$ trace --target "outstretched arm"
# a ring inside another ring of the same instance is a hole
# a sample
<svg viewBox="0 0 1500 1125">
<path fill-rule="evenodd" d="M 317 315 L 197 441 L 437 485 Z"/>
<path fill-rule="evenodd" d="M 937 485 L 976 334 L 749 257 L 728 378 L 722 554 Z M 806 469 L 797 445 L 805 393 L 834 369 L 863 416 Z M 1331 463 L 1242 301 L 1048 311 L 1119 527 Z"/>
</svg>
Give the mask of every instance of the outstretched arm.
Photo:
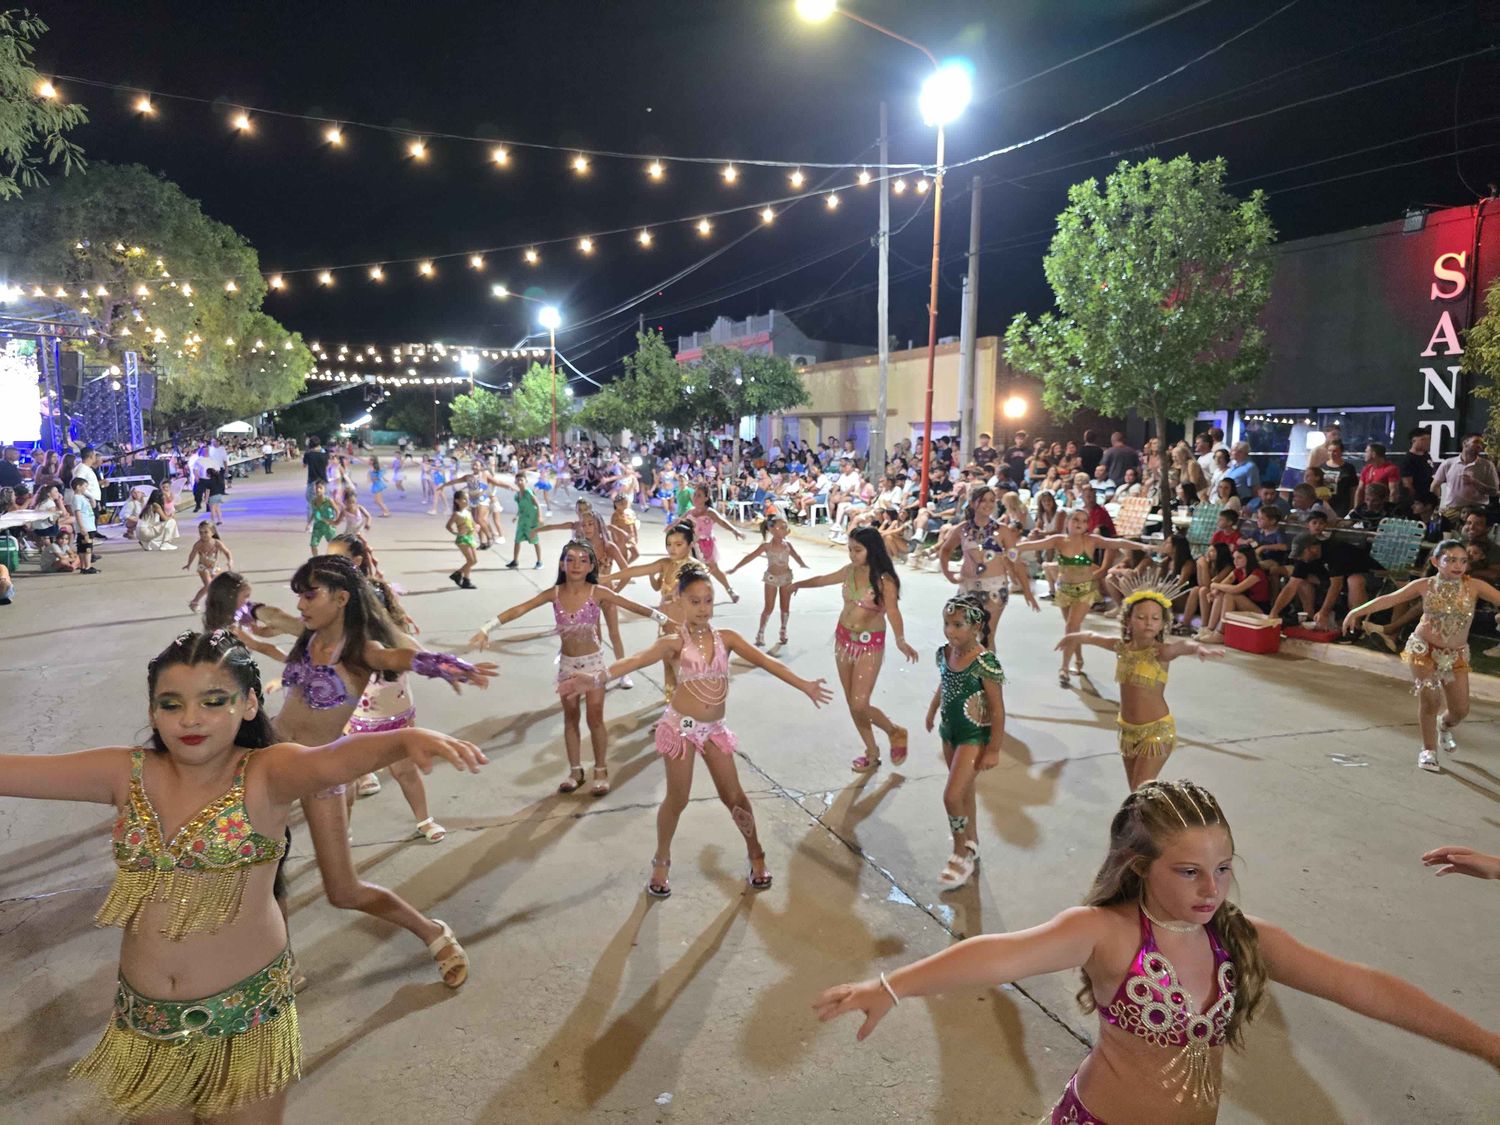
<svg viewBox="0 0 1500 1125">
<path fill-rule="evenodd" d="M 731 630 L 720 630 L 719 633 L 727 649 L 753 665 L 768 672 L 805 694 L 819 707 L 831 701 L 833 695 L 823 679 L 810 680 L 797 676 L 789 666 L 746 642 L 740 634 Z"/>
<path fill-rule="evenodd" d="M 1396 591 L 1370 600 L 1350 610 L 1344 620 L 1344 632 L 1352 632 L 1352 624 L 1374 612 L 1400 605 L 1420 597 L 1426 592 L 1428 579 L 1420 578 L 1412 581 Z M 1497 595 L 1500 600 L 1500 593 L 1487 583 L 1479 583 L 1486 589 Z"/>
<path fill-rule="evenodd" d="M 667 635 L 658 638 L 656 642 L 640 652 L 610 664 L 603 675 L 596 679 L 583 676 L 575 676 L 559 684 L 558 691 L 563 696 L 581 695 L 594 688 L 602 688 L 605 683 L 664 660 L 677 657 L 680 652 L 681 640 L 677 635 Z"/>
<path fill-rule="evenodd" d="M 732 574 L 750 562 L 758 556 L 764 553 L 768 544 L 764 542 L 754 548 L 742 558 L 742 559 L 725 573 Z"/>
<path fill-rule="evenodd" d="M 1160 658 L 1165 662 L 1181 656 L 1194 655 L 1201 660 L 1221 658 L 1225 655 L 1223 648 L 1215 646 L 1207 646 L 1196 642 L 1176 641 L 1162 644 L 1160 648 Z"/>
<path fill-rule="evenodd" d="M 129 785 L 131 748 L 102 748 L 61 755 L 38 754 L 0 755 L 0 797 L 61 800 L 121 805 Z"/>
<path fill-rule="evenodd" d="M 798 564 L 804 568 L 808 568 L 808 564 L 803 560 L 794 547 L 789 544 L 788 546 L 790 557 L 795 560 Z"/>
<path fill-rule="evenodd" d="M 1018 553 L 1034 551 L 1042 551 L 1060 548 L 1065 542 L 1068 536 L 1060 534 L 1046 535 L 1040 538 L 1024 540 L 1016 545 L 1013 550 Z"/>
<path fill-rule="evenodd" d="M 850 566 L 846 565 L 833 572 L 815 577 L 801 579 L 791 584 L 787 588 L 794 591 L 799 589 L 835 585 L 843 581 L 849 572 Z"/>
<path fill-rule="evenodd" d="M 596 588 L 596 596 L 603 605 L 613 605 L 643 617 L 648 617 L 663 625 L 667 624 L 669 620 L 666 615 L 659 610 L 651 608 L 620 595 L 610 588 L 601 585 Z"/>
<path fill-rule="evenodd" d="M 1064 635 L 1056 645 L 1054 651 L 1061 650 L 1066 647 L 1072 650 L 1077 646 L 1085 644 L 1113 650 L 1118 643 L 1119 638 L 1103 634 L 1087 632 L 1072 632 Z"/>
<path fill-rule="evenodd" d="M 475 633 L 470 642 L 471 646 L 481 649 L 487 648 L 490 630 L 508 623 L 554 600 L 556 586 L 545 588 L 524 602 L 506 609 L 486 623 Z"/>
<path fill-rule="evenodd" d="M 435 760 L 443 757 L 459 769 L 474 773 L 489 760 L 475 745 L 431 730 L 409 728 L 399 731 L 348 735 L 322 747 L 309 747 L 286 742 L 255 752 L 253 768 L 261 769 L 272 803 L 280 805 L 352 780 L 402 759 L 410 759 L 425 773 L 429 773 Z"/>
<path fill-rule="evenodd" d="M 863 1041 L 901 997 L 933 995 L 965 988 L 991 986 L 1030 977 L 1082 967 L 1093 955 L 1096 945 L 1108 935 L 1108 922 L 1095 907 L 1072 907 L 1039 926 L 1022 931 L 971 937 L 927 958 L 887 974 L 888 987 L 878 979 L 838 986 L 824 991 L 812 1005 L 822 1023 L 851 1011 L 862 1011 L 866 1017 L 856 1036 Z"/>
<path fill-rule="evenodd" d="M 1259 936 L 1259 946 L 1270 979 L 1333 1002 L 1358 1013 L 1401 1028 L 1500 1066 L 1500 1036 L 1482 1027 L 1404 979 L 1372 967 L 1343 960 L 1297 941 L 1286 931 L 1261 919 L 1249 918 Z"/>
</svg>

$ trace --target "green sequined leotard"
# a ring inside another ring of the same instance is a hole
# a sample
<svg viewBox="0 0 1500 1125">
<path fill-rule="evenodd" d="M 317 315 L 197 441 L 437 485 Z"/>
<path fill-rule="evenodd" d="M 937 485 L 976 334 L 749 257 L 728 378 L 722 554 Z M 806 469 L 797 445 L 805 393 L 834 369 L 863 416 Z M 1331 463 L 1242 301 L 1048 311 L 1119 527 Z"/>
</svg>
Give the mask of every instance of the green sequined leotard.
<svg viewBox="0 0 1500 1125">
<path fill-rule="evenodd" d="M 941 679 L 940 738 L 949 745 L 988 744 L 991 731 L 991 719 L 983 687 L 985 679 L 1002 685 L 1005 680 L 1004 672 L 996 656 L 987 650 L 983 651 L 963 669 L 955 670 L 949 666 L 947 644 L 938 649 L 936 657 Z"/>
</svg>

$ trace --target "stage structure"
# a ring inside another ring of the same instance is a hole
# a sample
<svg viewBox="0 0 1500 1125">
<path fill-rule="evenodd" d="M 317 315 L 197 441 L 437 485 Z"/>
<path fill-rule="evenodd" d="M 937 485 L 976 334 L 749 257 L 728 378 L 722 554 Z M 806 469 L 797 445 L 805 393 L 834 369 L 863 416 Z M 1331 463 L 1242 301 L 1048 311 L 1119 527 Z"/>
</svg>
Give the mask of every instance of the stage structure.
<svg viewBox="0 0 1500 1125">
<path fill-rule="evenodd" d="M 84 385 L 80 403 L 84 433 L 90 444 L 98 445 L 108 443 L 131 449 L 141 448 L 145 443 L 142 415 L 142 381 L 149 382 L 149 375 L 143 376 L 140 371 L 137 352 L 124 353 L 122 369 L 97 376 Z"/>
</svg>

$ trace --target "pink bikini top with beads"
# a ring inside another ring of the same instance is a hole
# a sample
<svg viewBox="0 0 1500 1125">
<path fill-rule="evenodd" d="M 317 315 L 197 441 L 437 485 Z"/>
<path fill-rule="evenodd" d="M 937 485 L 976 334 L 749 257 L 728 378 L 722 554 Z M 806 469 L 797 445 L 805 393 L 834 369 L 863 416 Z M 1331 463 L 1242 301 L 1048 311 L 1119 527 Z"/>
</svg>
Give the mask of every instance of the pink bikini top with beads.
<svg viewBox="0 0 1500 1125">
<path fill-rule="evenodd" d="M 1098 1013 L 1105 1022 L 1142 1038 L 1158 1047 L 1219 1046 L 1225 1041 L 1227 1027 L 1234 1010 L 1235 967 L 1212 925 L 1207 928 L 1215 961 L 1216 1000 L 1200 1015 L 1190 1007 L 1190 996 L 1180 984 L 1176 970 L 1157 947 L 1151 922 L 1140 912 L 1141 945 L 1112 1002 Z"/>
<path fill-rule="evenodd" d="M 562 607 L 560 592 L 553 603 L 556 632 L 562 637 L 589 638 L 598 635 L 601 617 L 599 606 L 594 600 L 592 589 L 586 602 L 576 613 L 570 613 Z"/>
<path fill-rule="evenodd" d="M 708 680 L 727 680 L 729 674 L 727 652 L 718 631 L 711 631 L 713 643 L 713 655 L 711 660 L 705 660 L 701 650 L 685 629 L 679 659 L 677 678 L 678 683 L 687 683 Z"/>
</svg>

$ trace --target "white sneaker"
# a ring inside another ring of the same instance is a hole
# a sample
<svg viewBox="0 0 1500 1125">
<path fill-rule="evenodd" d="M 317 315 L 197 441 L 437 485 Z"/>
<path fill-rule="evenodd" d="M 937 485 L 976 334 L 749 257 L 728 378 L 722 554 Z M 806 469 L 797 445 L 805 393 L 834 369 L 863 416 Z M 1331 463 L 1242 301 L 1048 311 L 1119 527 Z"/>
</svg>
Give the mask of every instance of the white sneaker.
<svg viewBox="0 0 1500 1125">
<path fill-rule="evenodd" d="M 1445 727 L 1439 724 L 1438 733 L 1438 740 L 1440 749 L 1449 753 L 1455 752 L 1457 748 L 1456 740 L 1450 728 Z"/>
<path fill-rule="evenodd" d="M 622 689 L 627 690 L 633 689 L 635 685 L 631 678 L 628 674 L 621 677 L 619 681 L 619 685 Z"/>
<path fill-rule="evenodd" d="M 1418 761 L 1419 768 L 1431 772 L 1441 772 L 1441 767 L 1436 756 L 1433 752 L 1424 748 L 1419 752 Z"/>
<path fill-rule="evenodd" d="M 174 551 L 179 549 L 178 545 L 171 543 L 164 543 L 160 545 L 160 550 Z"/>
</svg>

